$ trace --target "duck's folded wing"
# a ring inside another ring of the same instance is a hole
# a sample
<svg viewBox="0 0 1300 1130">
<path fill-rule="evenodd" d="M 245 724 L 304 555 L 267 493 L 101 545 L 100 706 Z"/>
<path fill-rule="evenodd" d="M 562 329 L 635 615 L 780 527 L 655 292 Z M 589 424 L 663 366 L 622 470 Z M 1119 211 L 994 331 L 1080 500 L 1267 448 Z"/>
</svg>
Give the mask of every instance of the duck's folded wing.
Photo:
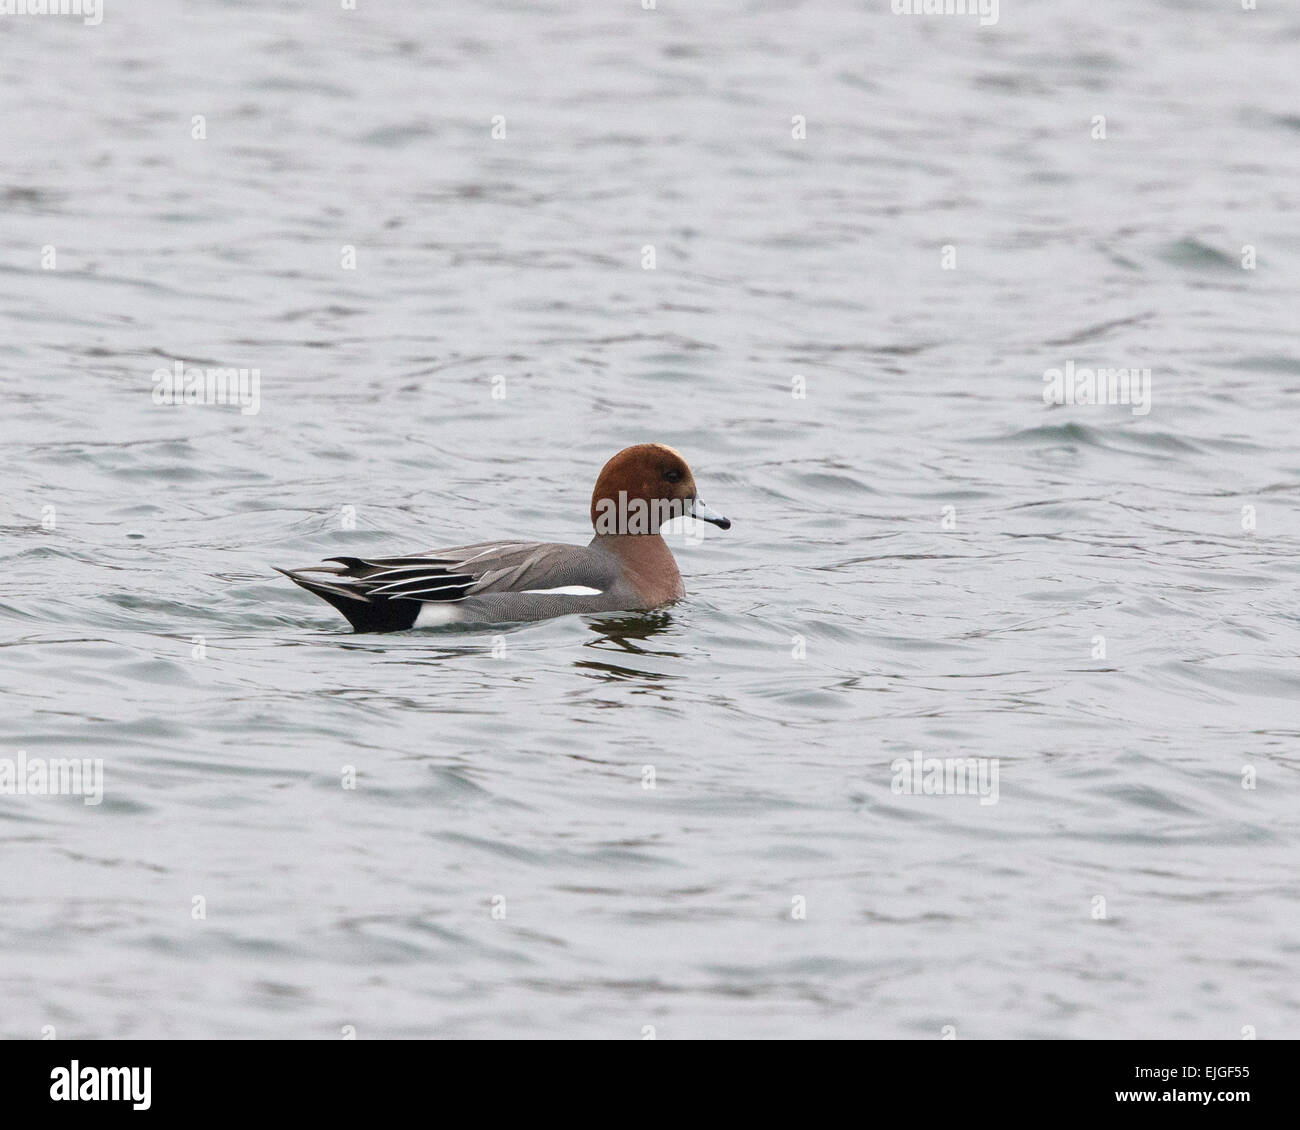
<svg viewBox="0 0 1300 1130">
<path fill-rule="evenodd" d="M 617 580 L 617 565 L 607 556 L 587 548 L 555 543 L 490 542 L 395 557 L 336 557 L 319 566 L 280 571 L 297 583 L 323 597 L 348 615 L 347 600 L 366 603 L 456 601 L 472 595 L 512 592 L 533 593 L 581 590 L 594 593 L 606 589 Z"/>
</svg>

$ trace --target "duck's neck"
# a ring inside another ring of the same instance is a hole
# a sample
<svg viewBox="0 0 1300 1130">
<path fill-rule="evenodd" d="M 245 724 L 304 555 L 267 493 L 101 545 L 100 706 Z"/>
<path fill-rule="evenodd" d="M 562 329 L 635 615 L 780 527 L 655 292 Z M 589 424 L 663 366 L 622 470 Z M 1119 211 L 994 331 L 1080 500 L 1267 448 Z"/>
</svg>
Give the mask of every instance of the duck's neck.
<svg viewBox="0 0 1300 1130">
<path fill-rule="evenodd" d="M 684 586 L 674 558 L 667 544 L 659 533 L 649 535 L 597 534 L 590 544 L 603 549 L 617 556 L 641 593 L 654 605 L 680 599 L 685 596 Z"/>
</svg>

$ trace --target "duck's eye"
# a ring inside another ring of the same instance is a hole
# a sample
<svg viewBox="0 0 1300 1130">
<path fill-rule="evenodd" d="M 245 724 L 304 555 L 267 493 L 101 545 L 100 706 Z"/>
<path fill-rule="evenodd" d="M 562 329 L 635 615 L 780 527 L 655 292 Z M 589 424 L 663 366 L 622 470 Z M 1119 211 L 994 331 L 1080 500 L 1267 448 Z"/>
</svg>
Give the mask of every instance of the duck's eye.
<svg viewBox="0 0 1300 1130">
<path fill-rule="evenodd" d="M 669 482 L 675 484 L 681 481 L 683 477 L 682 472 L 678 470 L 668 470 L 663 477 Z"/>
</svg>

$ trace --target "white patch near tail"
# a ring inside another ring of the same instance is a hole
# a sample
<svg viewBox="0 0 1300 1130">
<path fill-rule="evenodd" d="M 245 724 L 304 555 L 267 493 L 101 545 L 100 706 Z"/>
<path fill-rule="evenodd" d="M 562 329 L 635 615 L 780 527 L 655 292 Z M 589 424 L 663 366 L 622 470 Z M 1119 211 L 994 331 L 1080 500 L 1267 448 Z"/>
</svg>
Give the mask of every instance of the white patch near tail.
<svg viewBox="0 0 1300 1130">
<path fill-rule="evenodd" d="M 457 605 L 443 602 L 424 602 L 412 627 L 439 627 L 459 622 L 464 619 L 464 614 Z"/>
<path fill-rule="evenodd" d="M 545 589 L 521 590 L 525 593 L 544 595 L 563 595 L 590 596 L 603 595 L 603 590 L 581 585 L 571 585 Z"/>
</svg>

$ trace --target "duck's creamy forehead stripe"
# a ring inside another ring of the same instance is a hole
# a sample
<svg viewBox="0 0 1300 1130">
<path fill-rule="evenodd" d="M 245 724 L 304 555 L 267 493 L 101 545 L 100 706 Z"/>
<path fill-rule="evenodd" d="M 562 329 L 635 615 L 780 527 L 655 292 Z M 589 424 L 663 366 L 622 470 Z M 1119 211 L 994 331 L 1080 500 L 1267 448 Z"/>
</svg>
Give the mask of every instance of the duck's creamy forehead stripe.
<svg viewBox="0 0 1300 1130">
<path fill-rule="evenodd" d="M 603 590 L 580 585 L 572 585 L 553 588 L 521 590 L 531 594 L 589 596 L 602 595 Z"/>
</svg>

